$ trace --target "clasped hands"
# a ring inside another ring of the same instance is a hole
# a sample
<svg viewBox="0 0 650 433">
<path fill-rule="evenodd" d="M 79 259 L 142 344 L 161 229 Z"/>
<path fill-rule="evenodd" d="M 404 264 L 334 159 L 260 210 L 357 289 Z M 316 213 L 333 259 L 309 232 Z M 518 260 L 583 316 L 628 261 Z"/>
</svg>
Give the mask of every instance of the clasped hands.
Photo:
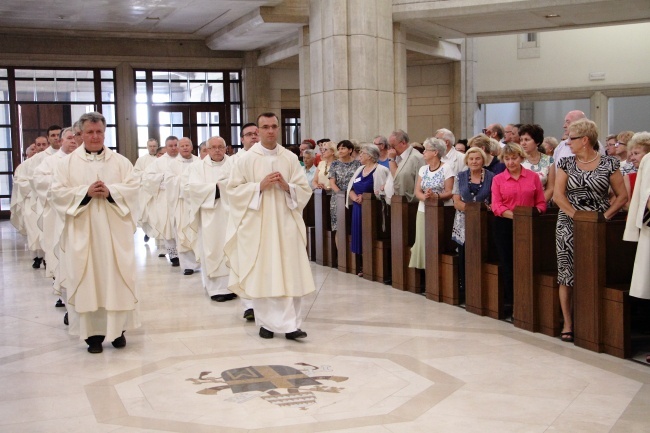
<svg viewBox="0 0 650 433">
<path fill-rule="evenodd" d="M 287 183 L 280 172 L 273 172 L 268 175 L 261 181 L 260 186 L 260 190 L 263 191 L 268 189 L 276 185 L 285 192 L 289 192 L 290 190 L 289 184 Z"/>
<path fill-rule="evenodd" d="M 89 186 L 87 193 L 88 196 L 92 198 L 109 198 L 110 192 L 108 188 L 100 179 Z"/>
</svg>

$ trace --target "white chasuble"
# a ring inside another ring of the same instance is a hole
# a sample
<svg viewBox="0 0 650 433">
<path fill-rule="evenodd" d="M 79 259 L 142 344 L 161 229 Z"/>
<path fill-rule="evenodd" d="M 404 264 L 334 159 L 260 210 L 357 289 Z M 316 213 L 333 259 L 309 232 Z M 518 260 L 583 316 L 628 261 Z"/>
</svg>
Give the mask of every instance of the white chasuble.
<svg viewBox="0 0 650 433">
<path fill-rule="evenodd" d="M 229 285 L 230 290 L 247 298 L 284 297 L 300 297 L 313 292 L 315 288 L 306 249 L 306 231 L 302 211 L 312 193 L 304 171 L 296 155 L 279 145 L 272 151 L 267 150 L 258 142 L 232 165 L 230 178 L 226 189 L 230 211 L 230 215 L 225 250 L 231 269 Z M 260 193 L 260 183 L 269 173 L 280 172 L 291 188 L 291 195 L 276 185 Z"/>
<path fill-rule="evenodd" d="M 132 329 L 139 326 L 136 305 L 138 301 L 135 283 L 135 268 L 134 235 L 138 213 L 137 205 L 138 193 L 138 180 L 132 173 L 133 167 L 127 159 L 105 147 L 101 154 L 88 154 L 82 145 L 56 166 L 52 183 L 51 205 L 65 220 L 61 234 L 56 234 L 62 254 L 60 261 L 62 284 L 67 290 L 67 302 L 71 320 L 70 332 L 84 339 L 91 335 L 105 335 L 109 342 L 120 336 L 123 330 Z M 86 204 L 82 204 L 87 195 L 88 187 L 97 180 L 103 181 L 109 189 L 112 202 L 103 198 L 93 198 Z"/>
<path fill-rule="evenodd" d="M 175 194 L 170 201 L 174 203 L 174 207 L 171 211 L 173 215 L 174 227 L 174 232 L 176 239 L 176 247 L 179 253 L 192 252 L 196 238 L 190 231 L 188 238 L 181 229 L 189 224 L 189 209 L 186 202 L 186 192 L 185 187 L 188 183 L 189 169 L 194 163 L 200 163 L 201 159 L 192 154 L 191 157 L 186 159 L 180 156 L 171 162 L 170 168 L 173 173 L 173 180 L 170 184 L 170 194 Z"/>
<path fill-rule="evenodd" d="M 189 217 L 183 231 L 187 238 L 198 238 L 196 255 L 201 263 L 202 273 L 209 278 L 225 277 L 230 276 L 223 251 L 224 247 L 228 217 L 228 211 L 224 201 L 225 191 L 229 174 L 227 166 L 229 157 L 225 156 L 221 162 L 214 162 L 209 156 L 193 164 L 189 169 L 188 183 L 185 188 L 186 204 L 188 208 Z M 220 190 L 220 198 L 215 198 L 218 183 Z"/>
<path fill-rule="evenodd" d="M 175 239 L 174 232 L 174 212 L 179 194 L 174 190 L 175 182 L 175 175 L 170 167 L 175 158 L 165 154 L 150 164 L 142 175 L 141 182 L 140 200 L 142 211 L 140 222 L 145 233 L 152 238 L 159 238 L 167 240 Z"/>
</svg>

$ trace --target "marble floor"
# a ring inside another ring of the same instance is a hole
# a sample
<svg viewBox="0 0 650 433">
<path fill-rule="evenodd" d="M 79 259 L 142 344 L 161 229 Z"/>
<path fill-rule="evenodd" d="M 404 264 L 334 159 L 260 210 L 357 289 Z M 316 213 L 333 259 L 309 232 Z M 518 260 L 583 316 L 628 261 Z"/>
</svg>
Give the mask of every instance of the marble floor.
<svg viewBox="0 0 650 433">
<path fill-rule="evenodd" d="M 143 244 L 141 231 L 136 236 L 142 328 L 127 333 L 127 348 L 118 350 L 106 343 L 102 354 L 90 355 L 84 343 L 66 333 L 62 308 L 58 308 L 42 269 L 34 271 L 23 239 L 7 221 L 0 222 L 0 299 L 0 432 L 113 433 L 158 432 L 336 432 L 340 433 L 519 432 L 650 432 L 650 368 L 642 364 L 590 352 L 552 338 L 515 329 L 511 324 L 469 314 L 460 308 L 436 303 L 419 296 L 313 264 L 317 292 L 305 299 L 303 330 L 310 334 L 305 340 L 260 339 L 254 324 L 244 322 L 239 301 L 215 303 L 203 292 L 200 275 L 184 276 L 155 253 L 155 246 Z"/>
</svg>

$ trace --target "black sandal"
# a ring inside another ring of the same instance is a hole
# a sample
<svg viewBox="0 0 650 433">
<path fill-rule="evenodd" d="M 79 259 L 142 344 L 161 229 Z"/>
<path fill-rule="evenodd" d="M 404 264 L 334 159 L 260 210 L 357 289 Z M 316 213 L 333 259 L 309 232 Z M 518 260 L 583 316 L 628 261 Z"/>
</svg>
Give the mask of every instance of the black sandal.
<svg viewBox="0 0 650 433">
<path fill-rule="evenodd" d="M 574 342 L 574 333 L 571 331 L 567 332 L 562 332 L 560 335 L 560 337 L 561 341 L 566 342 Z"/>
</svg>

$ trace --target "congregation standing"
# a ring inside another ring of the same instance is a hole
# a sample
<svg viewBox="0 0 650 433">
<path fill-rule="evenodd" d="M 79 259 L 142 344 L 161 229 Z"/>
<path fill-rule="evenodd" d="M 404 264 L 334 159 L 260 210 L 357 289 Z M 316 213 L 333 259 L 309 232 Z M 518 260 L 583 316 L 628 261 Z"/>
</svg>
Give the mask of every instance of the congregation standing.
<svg viewBox="0 0 650 433">
<path fill-rule="evenodd" d="M 35 269 L 44 264 L 62 306 L 67 303 L 69 331 L 86 342 L 90 353 L 101 353 L 104 339 L 119 349 L 126 345 L 125 331 L 140 327 L 135 270 L 133 233 L 138 225 L 145 231 L 145 242 L 154 239 L 161 255 L 186 276 L 201 272 L 202 287 L 213 302 L 227 302 L 239 297 L 244 320 L 257 322 L 260 337 L 268 339 L 281 332 L 290 340 L 308 337 L 302 329 L 303 298 L 315 290 L 306 250 L 306 228 L 301 213 L 316 188 L 330 194 L 345 191 L 347 207 L 352 207 L 351 245 L 336 245 L 357 254 L 357 273 L 361 275 L 363 193 L 370 192 L 390 206 L 392 195 L 404 196 L 408 202 L 419 203 L 409 266 L 425 271 L 424 202 L 434 199 L 456 209 L 452 235 L 462 264 L 458 269 L 459 288 L 463 292 L 467 270 L 464 266 L 465 203 L 482 202 L 495 216 L 492 229 L 504 280 L 506 306 L 512 309 L 514 287 L 512 221 L 515 206 L 535 207 L 542 214 L 550 206 L 559 207 L 556 235 L 559 295 L 563 318 L 562 341 L 573 341 L 573 215 L 576 210 L 595 210 L 611 219 L 620 209 L 630 209 L 625 239 L 639 243 L 630 295 L 648 299 L 649 214 L 650 210 L 649 169 L 650 134 L 625 131 L 608 137 L 603 147 L 595 125 L 576 109 L 566 114 L 563 139 L 559 143 L 536 124 L 491 124 L 469 140 L 457 140 L 449 128 L 438 129 L 419 146 L 411 142 L 408 134 L 399 128 L 386 137 L 377 134 L 370 143 L 305 139 L 294 153 L 278 143 L 279 118 L 273 113 L 264 113 L 241 129 L 242 150 L 229 157 L 228 144 L 220 137 L 212 137 L 199 145 L 201 158 L 193 155 L 194 145 L 188 137 L 168 136 L 162 148 L 154 138 L 147 141 L 147 152 L 133 164 L 104 145 L 105 118 L 99 113 L 84 114 L 72 128 L 50 127 L 47 137 L 38 137 L 27 150 L 28 159 L 16 169 L 11 204 L 11 223 L 26 237 Z M 331 231 L 337 231 L 336 200 L 330 200 Z"/>
</svg>

